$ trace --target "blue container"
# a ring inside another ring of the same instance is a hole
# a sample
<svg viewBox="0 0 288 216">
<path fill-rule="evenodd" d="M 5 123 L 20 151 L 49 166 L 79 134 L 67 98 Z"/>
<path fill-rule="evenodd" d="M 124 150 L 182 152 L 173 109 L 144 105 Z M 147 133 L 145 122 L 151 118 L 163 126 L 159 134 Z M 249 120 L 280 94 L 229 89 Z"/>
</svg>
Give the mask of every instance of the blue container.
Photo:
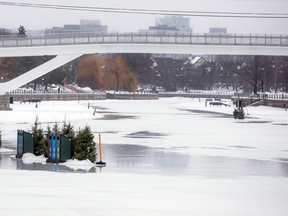
<svg viewBox="0 0 288 216">
<path fill-rule="evenodd" d="M 23 154 L 23 130 L 17 130 L 17 153 L 16 157 L 19 158 L 21 158 Z"/>
<path fill-rule="evenodd" d="M 26 132 L 22 130 L 17 130 L 17 152 L 16 157 L 18 158 L 22 158 L 23 154 L 27 153 L 31 153 L 34 154 L 34 150 L 35 146 L 34 142 L 34 138 L 33 134 Z"/>
<path fill-rule="evenodd" d="M 55 161 L 56 159 L 57 161 L 57 138 L 55 134 L 52 134 L 51 137 L 51 160 Z"/>
<path fill-rule="evenodd" d="M 63 162 L 72 158 L 72 146 L 71 139 L 68 138 L 68 137 L 61 135 L 54 134 L 50 134 L 49 136 L 48 134 L 48 157 L 47 161 L 49 162 L 56 163 Z"/>
</svg>

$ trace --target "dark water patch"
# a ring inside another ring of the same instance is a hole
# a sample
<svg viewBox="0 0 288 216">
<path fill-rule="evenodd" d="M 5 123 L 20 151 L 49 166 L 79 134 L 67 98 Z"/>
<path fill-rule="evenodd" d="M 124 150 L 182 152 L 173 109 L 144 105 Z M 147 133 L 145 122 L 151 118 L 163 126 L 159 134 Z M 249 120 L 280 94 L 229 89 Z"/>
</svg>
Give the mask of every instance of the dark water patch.
<svg viewBox="0 0 288 216">
<path fill-rule="evenodd" d="M 205 117 L 214 118 L 233 118 L 233 114 L 232 113 L 230 114 L 218 112 L 212 111 L 203 110 L 193 109 L 180 109 L 178 110 L 187 111 L 194 114 L 198 114 L 198 115 L 200 114 Z"/>
<path fill-rule="evenodd" d="M 286 123 L 274 123 L 271 125 L 284 126 L 288 126 L 288 124 Z"/>
<path fill-rule="evenodd" d="M 96 131 L 98 132 L 94 131 L 93 132 L 93 133 L 97 133 L 110 134 L 116 134 L 120 131 L 100 131 L 102 132 Z"/>
<path fill-rule="evenodd" d="M 167 136 L 167 134 L 154 132 L 146 131 L 139 131 L 137 132 L 131 133 L 127 135 L 126 136 L 126 137 L 133 138 L 151 138 L 160 137 Z"/>
<path fill-rule="evenodd" d="M 277 161 L 268 161 L 253 159 L 227 157 L 223 156 L 208 156 L 183 154 L 175 152 L 171 152 L 166 149 L 158 148 L 152 148 L 144 146 L 134 145 L 111 144 L 103 145 L 103 159 L 106 163 L 106 167 L 101 168 L 97 167 L 93 167 L 87 170 L 76 170 L 61 164 L 37 163 L 26 164 L 21 160 L 11 159 L 9 154 L 0 154 L 0 169 L 39 170 L 57 172 L 82 172 L 131 173 L 163 175 L 184 175 L 201 176 L 207 178 L 235 178 L 244 176 L 281 177 L 288 178 L 288 165 L 287 158 L 277 159 Z"/>
<path fill-rule="evenodd" d="M 258 120 L 260 121 L 238 121 L 235 123 L 239 123 L 254 124 L 263 124 L 272 123 L 272 121 L 264 121 Z"/>
<path fill-rule="evenodd" d="M 88 107 L 94 109 L 104 111 L 105 110 L 109 110 L 105 107 L 93 105 L 88 105 Z"/>
<path fill-rule="evenodd" d="M 209 178 L 233 178 L 241 176 L 275 176 L 288 177 L 288 163 L 284 163 L 272 161 L 267 161 L 252 159 L 215 156 L 190 155 L 167 151 L 167 149 L 157 148 L 153 148 L 135 145 L 121 145 L 116 144 L 112 145 L 107 145 L 103 146 L 104 157 L 107 164 L 107 167 L 102 171 L 124 172 L 122 171 L 133 173 L 145 173 L 181 175 L 190 175 L 201 176 Z"/>
<path fill-rule="evenodd" d="M 190 147 L 173 147 L 170 149 L 176 149 L 174 150 L 181 149 L 190 149 Z"/>
<path fill-rule="evenodd" d="M 240 148 L 245 149 L 256 149 L 256 147 L 246 146 L 241 146 L 237 145 L 235 146 L 227 146 L 229 147 L 238 148 L 242 149 Z"/>
<path fill-rule="evenodd" d="M 29 124 L 31 123 L 25 122 L 17 122 L 14 124 L 25 125 Z"/>
<path fill-rule="evenodd" d="M 48 121 L 46 122 L 44 121 L 39 122 L 42 124 L 49 124 L 47 125 L 52 124 L 54 125 L 55 124 L 63 124 L 63 121 Z"/>
<path fill-rule="evenodd" d="M 221 150 L 228 150 L 230 149 L 218 147 L 202 147 L 202 149 L 208 149 Z"/>
<path fill-rule="evenodd" d="M 96 110 L 96 113 L 101 113 L 110 114 L 114 114 L 118 112 L 106 111 L 100 111 Z"/>
<path fill-rule="evenodd" d="M 98 120 L 113 120 L 128 119 L 134 119 L 138 118 L 136 116 L 126 115 L 120 115 L 114 114 L 116 115 L 111 114 L 107 114 L 105 115 L 101 118 L 97 119 Z"/>
<path fill-rule="evenodd" d="M 282 162 L 288 163 L 288 158 L 278 158 L 277 160 L 281 161 Z"/>
</svg>

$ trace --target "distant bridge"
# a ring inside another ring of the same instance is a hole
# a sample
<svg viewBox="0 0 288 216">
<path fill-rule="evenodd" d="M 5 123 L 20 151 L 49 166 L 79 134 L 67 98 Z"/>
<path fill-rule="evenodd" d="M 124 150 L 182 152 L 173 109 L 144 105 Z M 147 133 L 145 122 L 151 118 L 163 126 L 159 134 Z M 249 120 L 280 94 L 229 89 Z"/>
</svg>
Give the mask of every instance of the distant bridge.
<svg viewBox="0 0 288 216">
<path fill-rule="evenodd" d="M 72 33 L 68 34 L 56 34 L 43 36 L 26 36 L 20 35 L 0 36 L 0 57 L 40 56 L 47 55 L 57 56 L 45 63 L 25 73 L 14 79 L 4 83 L 0 83 L 0 96 L 15 89 L 42 76 L 72 60 L 77 58 L 84 54 L 105 53 L 156 53 L 165 54 L 169 53 L 176 54 L 186 54 L 203 55 L 207 54 L 218 55 L 258 55 L 281 56 L 288 56 L 288 35 L 251 35 L 229 34 L 145 34 L 141 33 L 119 34 L 111 34 Z M 0 98 L 0 107 L 6 106 L 7 102 Z"/>
</svg>

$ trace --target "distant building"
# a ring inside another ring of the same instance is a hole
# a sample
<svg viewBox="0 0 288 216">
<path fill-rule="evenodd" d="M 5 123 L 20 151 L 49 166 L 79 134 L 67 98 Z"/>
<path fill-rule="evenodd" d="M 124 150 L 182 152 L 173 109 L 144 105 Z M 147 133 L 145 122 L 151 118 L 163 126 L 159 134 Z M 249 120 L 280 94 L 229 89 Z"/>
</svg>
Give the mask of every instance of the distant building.
<svg viewBox="0 0 288 216">
<path fill-rule="evenodd" d="M 150 26 L 149 29 L 143 30 L 139 30 L 139 33 L 159 34 L 188 34 L 192 33 L 192 29 L 190 26 L 190 18 L 186 18 L 182 16 L 165 16 L 167 17 L 159 18 L 156 21 L 156 22 L 155 26 Z"/>
<path fill-rule="evenodd" d="M 190 34 L 192 33 L 192 29 L 190 26 L 190 18 L 186 18 L 182 16 L 165 16 L 165 17 L 157 19 L 156 20 L 155 26 L 150 26 L 149 29 L 139 30 L 139 33 L 146 34 L 165 35 L 186 34 Z M 164 58 L 181 59 L 186 58 L 190 55 L 186 54 L 153 54 L 152 56 L 155 58 Z"/>
<path fill-rule="evenodd" d="M 166 16 L 162 18 L 158 18 L 156 21 L 156 26 L 161 26 L 166 25 L 166 26 L 175 28 L 179 31 L 183 32 L 187 32 L 192 33 L 192 28 L 190 26 L 190 18 L 186 18 L 182 16 Z"/>
<path fill-rule="evenodd" d="M 105 25 L 101 25 L 101 21 L 99 20 L 80 20 L 80 24 L 66 24 L 62 27 L 53 27 L 50 29 L 45 29 L 45 33 L 46 35 L 49 34 L 70 33 L 74 33 L 72 34 L 81 33 L 100 33 L 100 34 L 104 33 L 104 34 L 108 33 L 108 27 Z"/>
<path fill-rule="evenodd" d="M 227 33 L 227 29 L 226 28 L 212 27 L 214 28 L 209 28 L 209 33 L 215 34 L 213 33 L 217 34 L 221 34 L 220 33 L 226 34 Z"/>
<path fill-rule="evenodd" d="M 83 32 L 91 32 L 104 33 L 108 33 L 108 27 L 105 25 L 101 25 L 101 21 L 99 20 L 80 20 L 80 30 Z"/>
<path fill-rule="evenodd" d="M 183 64 L 183 67 L 180 69 L 183 70 L 186 68 L 197 68 L 202 65 L 206 63 L 207 61 L 204 57 L 200 56 L 192 57 L 194 56 L 190 55 L 187 60 L 187 62 L 186 60 Z"/>
<path fill-rule="evenodd" d="M 12 31 L 4 28 L 0 28 L 0 35 L 11 35 L 12 33 Z"/>
</svg>

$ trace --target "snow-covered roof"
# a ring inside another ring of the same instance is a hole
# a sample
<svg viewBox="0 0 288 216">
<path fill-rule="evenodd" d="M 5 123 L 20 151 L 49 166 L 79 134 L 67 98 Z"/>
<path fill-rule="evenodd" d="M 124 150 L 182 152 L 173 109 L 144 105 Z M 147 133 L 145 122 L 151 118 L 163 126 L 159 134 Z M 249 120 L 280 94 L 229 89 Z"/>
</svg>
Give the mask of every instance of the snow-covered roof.
<svg viewBox="0 0 288 216">
<path fill-rule="evenodd" d="M 193 58 L 192 56 L 189 56 L 187 61 L 182 64 L 187 65 L 188 64 L 192 65 L 196 64 L 202 57 L 198 56 Z"/>
</svg>

